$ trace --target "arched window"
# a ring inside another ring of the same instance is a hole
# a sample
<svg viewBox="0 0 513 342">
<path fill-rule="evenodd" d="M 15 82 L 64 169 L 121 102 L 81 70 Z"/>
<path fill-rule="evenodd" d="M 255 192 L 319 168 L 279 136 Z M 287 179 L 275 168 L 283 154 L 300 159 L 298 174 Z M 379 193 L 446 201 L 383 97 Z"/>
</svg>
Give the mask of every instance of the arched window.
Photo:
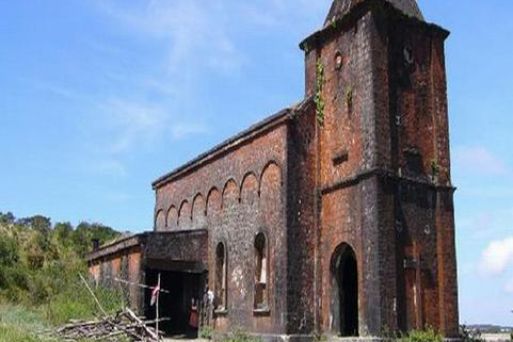
<svg viewBox="0 0 513 342">
<path fill-rule="evenodd" d="M 258 310 L 264 310 L 268 309 L 268 258 L 266 238 L 263 233 L 260 233 L 256 236 L 254 245 L 255 249 L 255 287 L 254 304 L 254 308 Z"/>
<path fill-rule="evenodd" d="M 226 310 L 226 306 L 227 288 L 226 284 L 227 280 L 226 273 L 227 275 L 226 258 L 226 251 L 225 246 L 221 241 L 217 246 L 216 250 L 216 254 L 215 293 L 215 309 L 219 311 Z"/>
</svg>

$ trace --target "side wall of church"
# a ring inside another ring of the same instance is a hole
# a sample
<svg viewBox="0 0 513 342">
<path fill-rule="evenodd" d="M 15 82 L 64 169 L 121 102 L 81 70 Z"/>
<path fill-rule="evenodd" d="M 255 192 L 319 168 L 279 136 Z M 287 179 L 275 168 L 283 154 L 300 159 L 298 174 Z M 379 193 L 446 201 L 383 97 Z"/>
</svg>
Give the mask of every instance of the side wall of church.
<svg viewBox="0 0 513 342">
<path fill-rule="evenodd" d="M 285 310 L 286 296 L 286 224 L 285 219 L 286 197 L 286 153 L 287 125 L 282 123 L 243 142 L 227 148 L 226 153 L 171 182 L 156 189 L 155 231 L 171 231 L 207 228 L 209 235 L 208 254 L 209 288 L 216 292 L 216 249 L 221 242 L 224 246 L 226 255 L 226 309 L 215 311 L 213 325 L 220 332 L 239 327 L 251 332 L 268 333 L 283 333 L 286 320 Z M 266 238 L 266 265 L 268 277 L 266 287 L 268 302 L 265 308 L 255 308 L 255 277 L 256 269 L 255 238 L 261 232 Z"/>
</svg>

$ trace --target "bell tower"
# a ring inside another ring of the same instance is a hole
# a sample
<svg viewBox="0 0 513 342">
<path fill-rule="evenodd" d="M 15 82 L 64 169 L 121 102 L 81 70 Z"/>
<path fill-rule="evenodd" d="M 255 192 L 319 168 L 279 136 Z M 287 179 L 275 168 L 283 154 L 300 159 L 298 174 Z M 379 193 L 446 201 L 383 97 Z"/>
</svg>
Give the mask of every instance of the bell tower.
<svg viewBox="0 0 513 342">
<path fill-rule="evenodd" d="M 380 336 L 385 330 L 404 331 L 432 326 L 449 338 L 458 335 L 458 312 L 453 194 L 450 171 L 449 138 L 444 43 L 449 34 L 444 28 L 426 22 L 415 0 L 334 0 L 322 29 L 305 39 L 300 46 L 305 51 L 306 95 L 314 103 L 317 146 L 316 168 L 318 208 L 316 254 L 315 314 L 317 330 L 346 336 Z M 348 280 L 337 271 L 340 250 L 349 250 L 356 263 L 355 293 L 359 296 L 353 312 L 346 307 L 350 301 L 341 292 Z M 358 328 L 347 329 L 348 323 Z"/>
</svg>

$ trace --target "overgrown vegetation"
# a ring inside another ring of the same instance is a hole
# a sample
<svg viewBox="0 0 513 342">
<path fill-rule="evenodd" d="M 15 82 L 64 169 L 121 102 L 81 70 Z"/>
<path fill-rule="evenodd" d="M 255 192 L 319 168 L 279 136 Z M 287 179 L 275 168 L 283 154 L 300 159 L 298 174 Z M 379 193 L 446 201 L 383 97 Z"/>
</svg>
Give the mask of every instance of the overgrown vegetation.
<svg viewBox="0 0 513 342">
<path fill-rule="evenodd" d="M 431 162 L 432 179 L 435 180 L 438 175 L 439 175 L 440 171 L 440 166 L 437 160 L 435 159 L 434 158 Z"/>
<path fill-rule="evenodd" d="M 202 339 L 207 339 L 209 340 L 213 339 L 214 335 L 214 333 L 213 329 L 209 326 L 204 326 L 200 328 L 198 335 L 198 337 Z"/>
<path fill-rule="evenodd" d="M 414 330 L 409 333 L 401 338 L 400 337 L 399 341 L 404 342 L 443 342 L 444 340 L 442 336 L 433 329 L 429 328 L 430 329 L 422 330 Z"/>
<path fill-rule="evenodd" d="M 317 120 L 320 126 L 323 126 L 324 122 L 324 116 L 325 102 L 323 96 L 323 89 L 325 81 L 324 78 L 324 64 L 318 59 L 316 66 L 316 90 L 314 100 L 316 107 L 316 114 Z"/>
<path fill-rule="evenodd" d="M 347 86 L 349 87 L 346 87 L 346 103 L 347 109 L 349 114 L 352 114 L 353 110 L 353 100 L 354 98 L 353 89 L 351 86 Z"/>
<path fill-rule="evenodd" d="M 467 327 L 468 326 L 462 325 L 460 327 L 460 332 L 461 340 L 464 342 L 485 342 L 485 339 L 481 337 L 481 332 L 478 330 L 472 330 Z"/>
<path fill-rule="evenodd" d="M 41 341 L 36 332 L 48 326 L 61 324 L 71 319 L 85 319 L 93 317 L 97 312 L 96 304 L 79 278 L 79 274 L 88 274 L 84 256 L 90 249 L 92 239 L 96 239 L 103 243 L 119 237 L 120 233 L 109 227 L 99 224 L 81 223 L 75 228 L 69 223 L 57 223 L 53 226 L 50 219 L 41 215 L 18 219 L 12 213 L 0 214 L 0 296 L 0 341 Z M 123 299 L 121 293 L 95 286 L 95 291 L 102 304 L 108 311 L 120 309 Z"/>
<path fill-rule="evenodd" d="M 229 334 L 222 339 L 223 342 L 262 342 L 261 338 L 254 336 L 251 335 L 240 329 L 236 329 L 235 331 Z"/>
<path fill-rule="evenodd" d="M 29 342 L 34 341 L 44 341 L 49 340 L 41 337 L 48 328 L 48 326 L 44 321 L 43 315 L 39 312 L 20 306 L 6 304 L 2 304 L 0 307 L 0 341 L 25 341 Z"/>
</svg>

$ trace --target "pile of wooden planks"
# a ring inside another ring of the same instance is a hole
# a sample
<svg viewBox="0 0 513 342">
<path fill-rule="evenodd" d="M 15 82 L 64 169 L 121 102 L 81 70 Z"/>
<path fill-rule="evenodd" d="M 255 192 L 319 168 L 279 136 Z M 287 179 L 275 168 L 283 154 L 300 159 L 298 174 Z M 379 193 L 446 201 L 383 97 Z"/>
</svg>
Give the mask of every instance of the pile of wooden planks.
<svg viewBox="0 0 513 342">
<path fill-rule="evenodd" d="M 115 342 L 119 341 L 158 342 L 159 338 L 156 330 L 148 325 L 155 324 L 157 321 L 145 321 L 139 317 L 128 307 L 112 316 L 106 316 L 100 320 L 88 321 L 78 321 L 72 322 L 63 326 L 57 330 L 57 336 L 65 341 L 97 340 L 100 341 L 110 341 Z"/>
</svg>

